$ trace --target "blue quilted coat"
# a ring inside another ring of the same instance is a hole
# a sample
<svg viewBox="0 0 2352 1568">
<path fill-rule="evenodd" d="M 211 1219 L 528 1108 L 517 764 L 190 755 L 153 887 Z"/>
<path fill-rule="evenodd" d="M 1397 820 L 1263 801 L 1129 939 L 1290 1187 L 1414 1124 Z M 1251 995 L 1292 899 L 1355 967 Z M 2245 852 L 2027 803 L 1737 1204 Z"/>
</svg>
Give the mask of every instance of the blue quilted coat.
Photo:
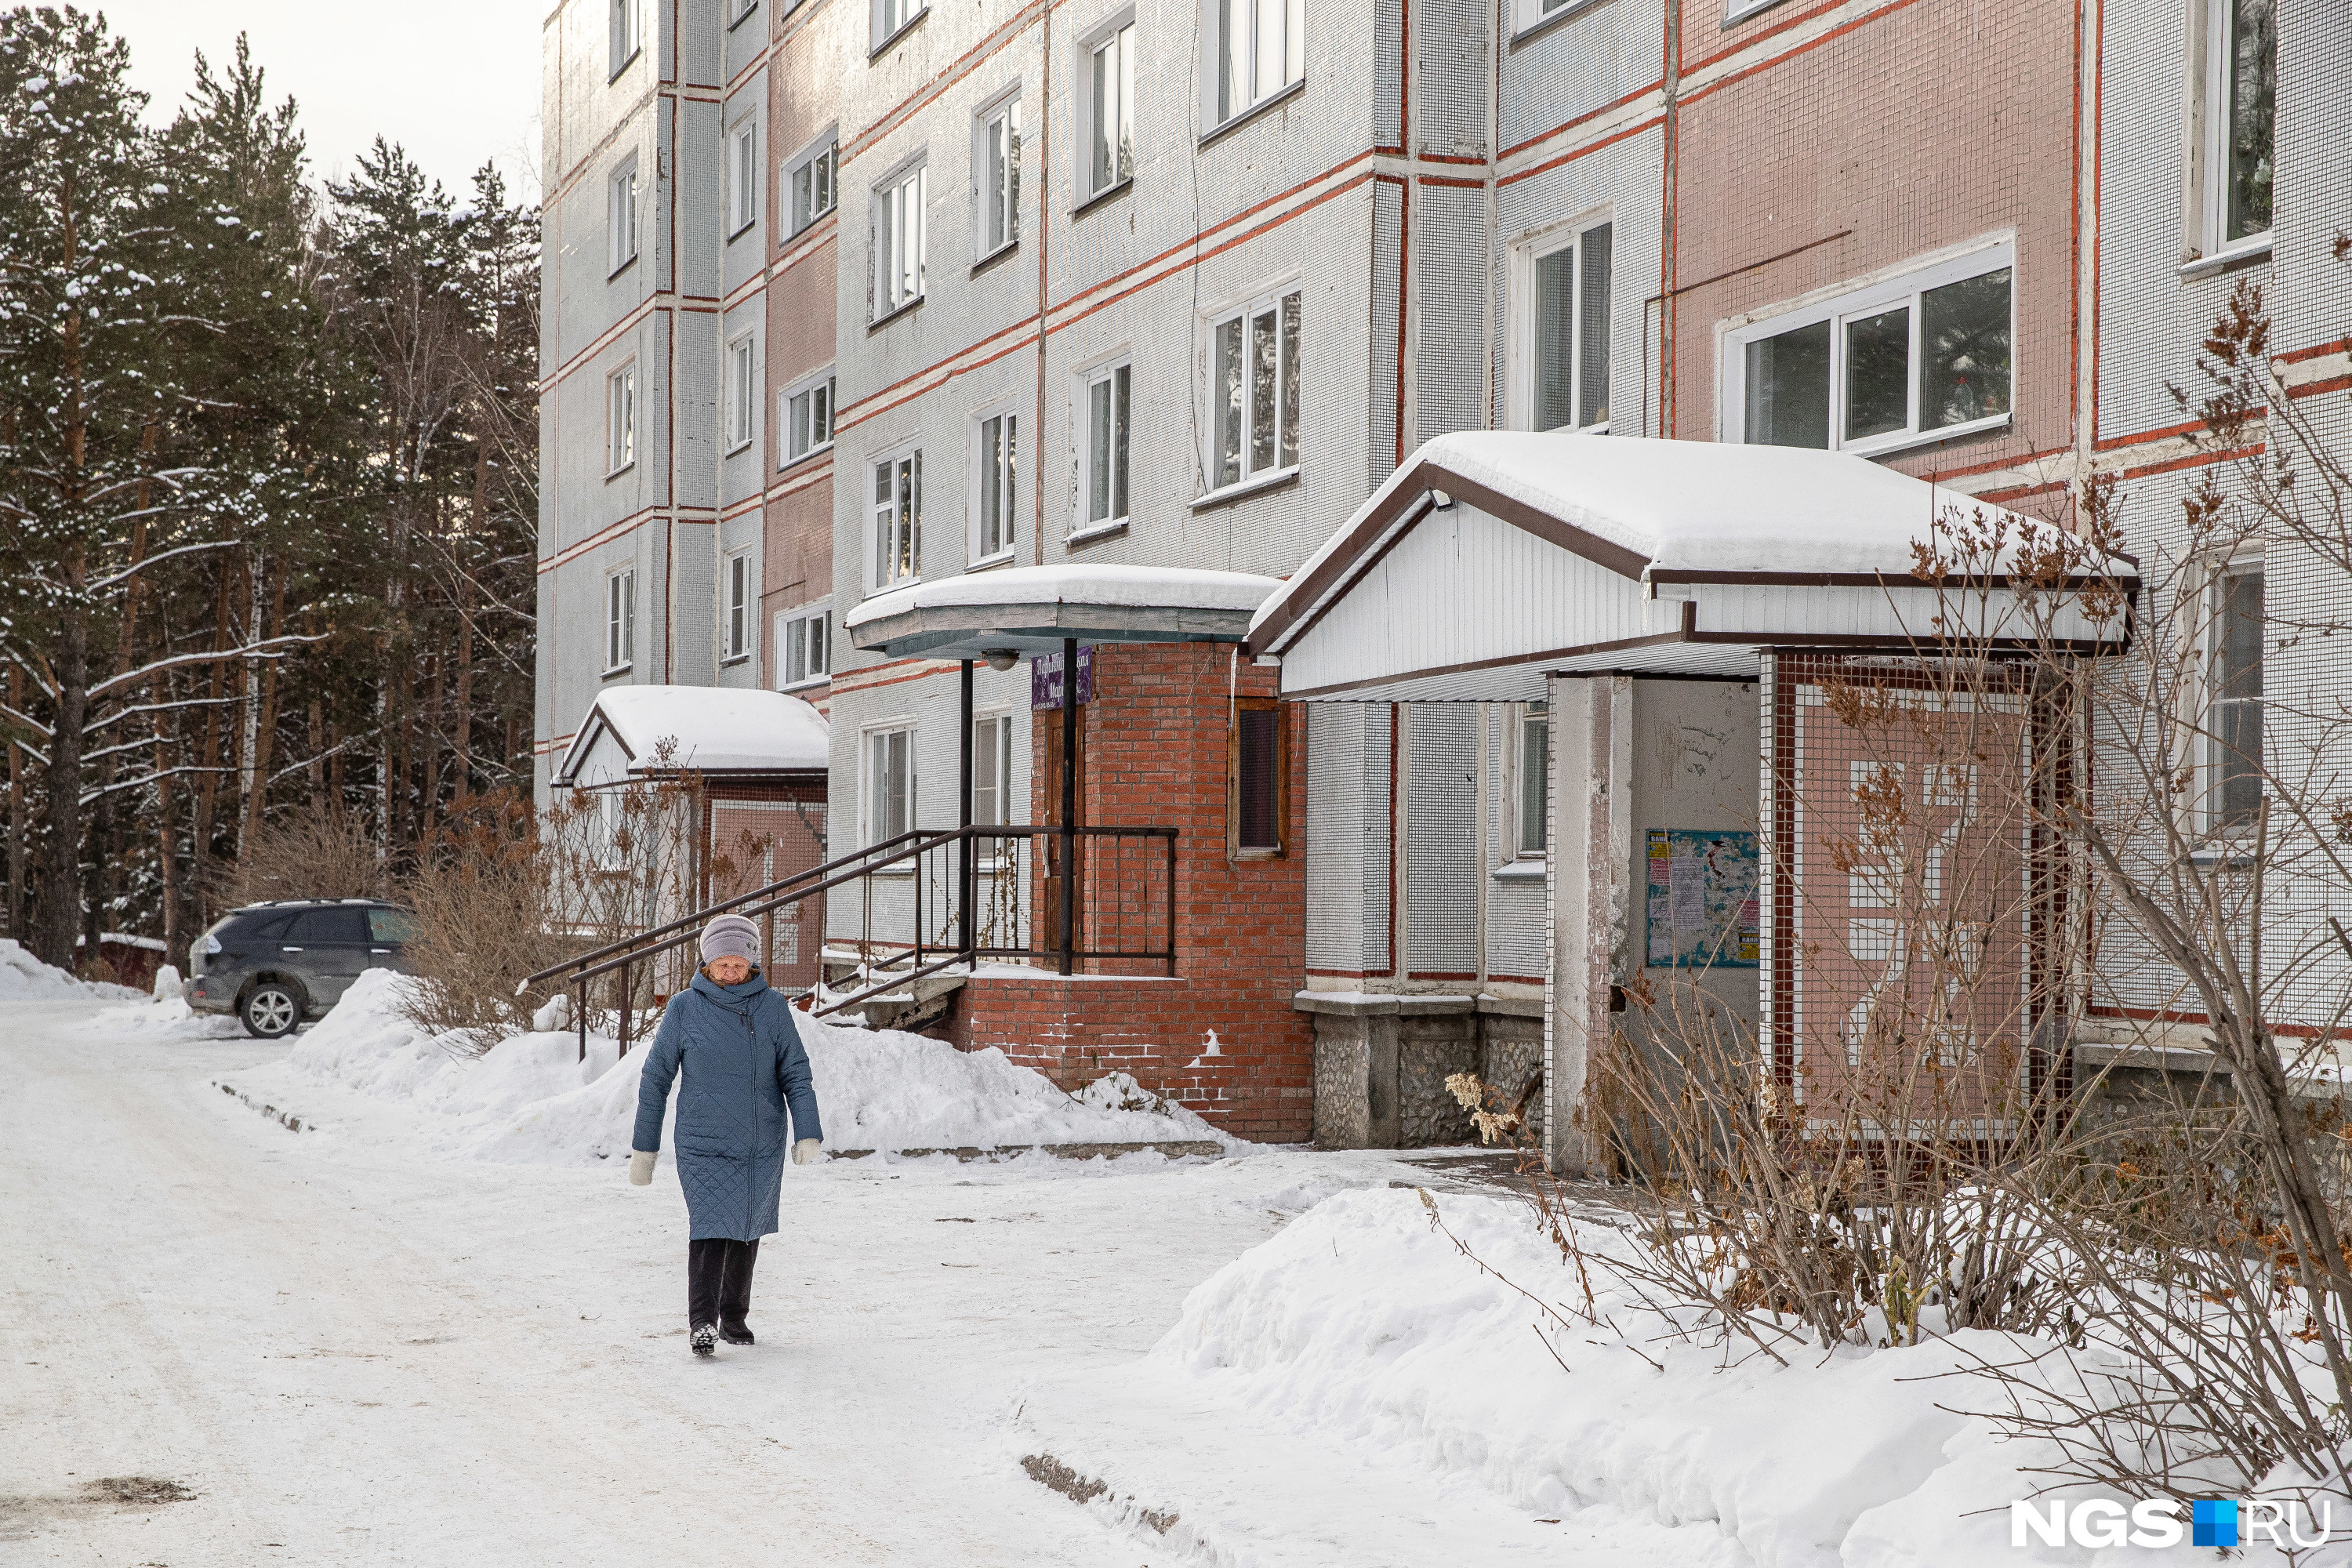
<svg viewBox="0 0 2352 1568">
<path fill-rule="evenodd" d="M 756 1239 L 777 1231 L 782 1168 L 791 1142 L 823 1137 L 809 1063 L 786 1000 L 756 973 L 739 985 L 724 986 L 698 973 L 689 989 L 671 997 L 642 1069 L 633 1147 L 657 1152 L 669 1089 L 683 1072 L 676 1120 L 677 1167 L 689 1210 L 691 1239 Z"/>
</svg>

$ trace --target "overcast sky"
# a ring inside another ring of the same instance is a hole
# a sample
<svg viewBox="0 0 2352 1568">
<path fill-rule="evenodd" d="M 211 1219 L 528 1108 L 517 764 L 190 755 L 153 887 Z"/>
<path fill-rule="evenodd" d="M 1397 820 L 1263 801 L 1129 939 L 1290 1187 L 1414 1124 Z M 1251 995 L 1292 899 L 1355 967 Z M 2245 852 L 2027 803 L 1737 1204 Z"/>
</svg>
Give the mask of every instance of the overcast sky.
<svg viewBox="0 0 2352 1568">
<path fill-rule="evenodd" d="M 80 0 L 104 14 L 111 29 L 131 41 L 132 83 L 151 95 L 150 116 L 161 123 L 173 117 L 193 80 L 193 56 L 200 48 L 212 62 L 233 60 L 236 35 L 246 32 L 272 100 L 294 96 L 317 176 L 341 177 L 378 132 L 404 145 L 424 169 L 462 196 L 473 170 L 488 159 L 499 164 L 513 197 L 536 200 L 541 25 L 553 0 L 408 0 L 392 6 L 320 5 L 314 0 Z"/>
</svg>

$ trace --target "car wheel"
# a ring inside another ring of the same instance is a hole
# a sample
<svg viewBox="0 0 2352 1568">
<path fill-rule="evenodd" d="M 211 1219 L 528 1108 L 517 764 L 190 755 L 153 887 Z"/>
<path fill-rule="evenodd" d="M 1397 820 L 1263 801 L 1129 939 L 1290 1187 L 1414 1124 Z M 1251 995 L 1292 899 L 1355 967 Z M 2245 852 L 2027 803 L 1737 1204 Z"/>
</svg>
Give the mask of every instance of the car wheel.
<svg viewBox="0 0 2352 1568">
<path fill-rule="evenodd" d="M 303 1009 L 300 995 L 289 984 L 272 981 L 257 985 L 247 995 L 239 1011 L 248 1033 L 257 1038 L 278 1038 L 291 1032 L 300 1021 Z"/>
</svg>

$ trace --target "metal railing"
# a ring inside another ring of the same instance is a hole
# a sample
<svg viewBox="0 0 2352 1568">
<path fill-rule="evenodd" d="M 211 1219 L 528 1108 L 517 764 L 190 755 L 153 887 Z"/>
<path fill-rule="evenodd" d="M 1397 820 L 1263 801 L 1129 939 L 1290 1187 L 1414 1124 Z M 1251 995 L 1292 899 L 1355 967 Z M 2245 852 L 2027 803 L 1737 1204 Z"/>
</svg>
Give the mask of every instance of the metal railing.
<svg viewBox="0 0 2352 1568">
<path fill-rule="evenodd" d="M 1058 974 L 1077 973 L 1077 964 L 1154 965 L 1175 973 L 1176 828 L 1170 826 L 968 826 L 948 830 L 911 830 L 535 972 L 518 984 L 518 994 L 551 978 L 571 994 L 583 1060 L 587 1053 L 589 983 L 617 973 L 616 1031 L 621 1054 L 627 1054 L 634 1031 L 636 972 L 698 941 L 704 924 L 721 912 L 755 918 L 856 882 L 864 900 L 861 970 L 870 982 L 845 996 L 827 996 L 814 1016 L 827 1016 L 945 969 L 991 959 L 1051 964 Z M 910 931 L 906 937 L 873 934 L 877 901 L 883 924 Z"/>
</svg>

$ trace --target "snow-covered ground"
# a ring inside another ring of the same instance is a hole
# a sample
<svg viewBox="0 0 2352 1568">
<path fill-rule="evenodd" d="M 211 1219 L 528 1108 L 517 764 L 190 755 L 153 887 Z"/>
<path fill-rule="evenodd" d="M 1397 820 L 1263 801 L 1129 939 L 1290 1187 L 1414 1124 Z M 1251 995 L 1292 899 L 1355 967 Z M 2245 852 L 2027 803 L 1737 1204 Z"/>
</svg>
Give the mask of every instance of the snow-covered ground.
<svg viewBox="0 0 2352 1568">
<path fill-rule="evenodd" d="M 0 1183 L 11 1265 L 0 1283 L 0 1560 L 68 1563 L 1034 1563 L 1772 1565 L 2093 1562 L 2008 1545 L 2006 1500 L 2031 1489 L 1948 1378 L 1964 1346 L 1843 1353 L 1784 1368 L 1664 1340 L 1600 1278 L 1598 1322 L 1564 1330 L 1520 1292 L 1580 1306 L 1581 1290 L 1517 1201 L 1460 1177 L 1462 1159 L 1227 1145 L 1223 1158 L 841 1159 L 785 1171 L 784 1229 L 762 1247 L 752 1318 L 761 1343 L 697 1363 L 684 1345 L 684 1205 L 667 1163 L 651 1188 L 630 1188 L 620 1167 L 636 1058 L 578 1060 L 575 1036 L 525 1035 L 465 1061 L 392 1019 L 377 981 L 292 1043 L 220 1037 L 179 1005 L 12 1004 L 0 1016 L 0 1114 L 10 1131 Z M 1200 1137 L 1190 1118 L 1071 1100 L 999 1057 L 960 1057 L 929 1040 L 814 1027 L 809 1041 L 830 1142 L 883 1149 Z M 81 1488 L 124 1475 L 180 1482 L 192 1498 L 152 1506 L 89 1500 Z M 1603 1260 L 1616 1234 L 1596 1209 L 1579 1226 Z M 1477 1262 L 1433 1228 L 1423 1190 Z M 294 1113 L 303 1131 L 253 1113 L 247 1100 Z"/>
<path fill-rule="evenodd" d="M 62 969 L 43 963 L 13 939 L 0 939 L 0 1002 L 17 1001 L 84 1000 L 140 997 L 143 994 L 137 990 L 110 984 L 83 982 Z"/>
</svg>

